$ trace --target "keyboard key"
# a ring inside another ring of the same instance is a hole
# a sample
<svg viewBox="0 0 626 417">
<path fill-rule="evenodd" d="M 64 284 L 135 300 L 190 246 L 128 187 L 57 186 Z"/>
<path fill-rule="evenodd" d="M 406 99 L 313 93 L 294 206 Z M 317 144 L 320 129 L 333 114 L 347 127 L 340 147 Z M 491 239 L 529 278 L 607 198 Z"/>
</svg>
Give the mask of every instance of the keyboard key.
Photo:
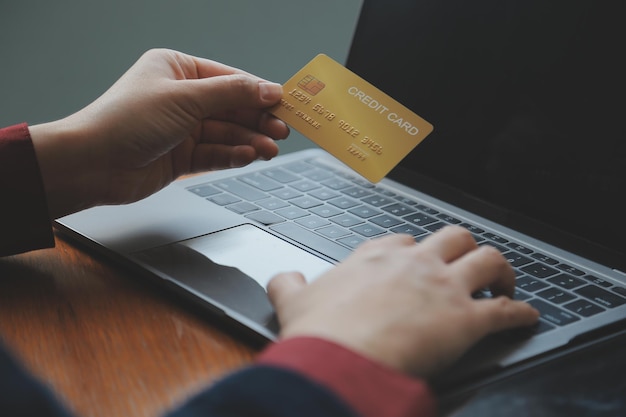
<svg viewBox="0 0 626 417">
<path fill-rule="evenodd" d="M 254 201 L 262 199 L 268 197 L 267 194 L 257 189 L 251 187 L 241 182 L 234 179 L 228 179 L 220 181 L 213 184 L 218 188 L 231 193 L 239 197 L 244 200 L 250 201 Z"/>
<path fill-rule="evenodd" d="M 481 243 L 482 242 L 486 240 L 480 235 L 479 235 L 472 233 L 472 235 L 474 239 L 477 243 Z"/>
<path fill-rule="evenodd" d="M 439 211 L 435 209 L 428 206 L 421 204 L 419 204 L 415 207 L 417 208 L 423 212 L 428 214 L 435 215 L 439 213 Z"/>
<path fill-rule="evenodd" d="M 308 180 L 302 180 L 302 181 L 291 183 L 290 186 L 301 192 L 308 192 L 310 191 L 321 187 L 318 183 Z"/>
<path fill-rule="evenodd" d="M 203 197 L 207 197 L 221 192 L 221 190 L 219 190 L 211 185 L 204 184 L 206 185 L 200 185 L 193 187 L 187 188 L 187 190 L 199 196 Z"/>
<path fill-rule="evenodd" d="M 332 225 L 317 230 L 317 232 L 331 239 L 336 239 L 350 234 L 348 231 L 342 228 Z"/>
<path fill-rule="evenodd" d="M 396 196 L 396 193 L 386 189 L 382 189 L 375 187 L 375 190 L 380 194 L 384 196 L 389 197 L 391 198 Z"/>
<path fill-rule="evenodd" d="M 533 292 L 537 291 L 544 288 L 548 287 L 549 285 L 542 281 L 527 276 L 523 276 L 516 279 L 516 286 L 526 291 Z"/>
<path fill-rule="evenodd" d="M 580 287 L 586 283 L 582 279 L 576 278 L 567 274 L 563 273 L 553 277 L 546 280 L 565 289 L 571 290 L 575 288 Z"/>
<path fill-rule="evenodd" d="M 363 205 L 352 208 L 348 210 L 348 212 L 361 218 L 366 219 L 382 213 L 370 207 Z"/>
<path fill-rule="evenodd" d="M 295 219 L 309 215 L 309 212 L 306 211 L 300 208 L 292 206 L 284 208 L 275 211 L 275 213 L 287 219 L 291 220 Z"/>
<path fill-rule="evenodd" d="M 366 203 L 375 207 L 381 207 L 390 204 L 393 200 L 390 199 L 390 198 L 378 195 L 373 195 L 362 199 L 362 201 Z"/>
<path fill-rule="evenodd" d="M 283 188 L 269 193 L 276 197 L 280 199 L 287 200 L 298 197 L 303 195 L 302 193 L 290 188 Z"/>
<path fill-rule="evenodd" d="M 361 219 L 355 216 L 345 213 L 343 214 L 339 215 L 331 218 L 331 221 L 341 226 L 348 228 L 365 222 Z"/>
<path fill-rule="evenodd" d="M 515 290 L 513 299 L 523 301 L 533 297 L 532 296 L 532 295 L 516 287 Z"/>
<path fill-rule="evenodd" d="M 441 222 L 436 222 L 422 227 L 426 228 L 425 229 L 433 233 L 448 225 L 447 223 Z"/>
<path fill-rule="evenodd" d="M 546 278 L 550 276 L 554 275 L 559 272 L 555 269 L 539 263 L 533 263 L 520 268 L 523 271 L 535 277 L 542 278 Z"/>
<path fill-rule="evenodd" d="M 351 228 L 350 230 L 361 235 L 365 237 L 371 237 L 379 235 L 385 233 L 385 230 L 381 228 L 374 225 L 368 224 L 363 224 L 365 225 L 361 225 Z"/>
<path fill-rule="evenodd" d="M 302 161 L 300 161 L 296 162 L 290 163 L 284 166 L 284 168 L 292 172 L 297 173 L 301 173 L 314 168 L 311 165 Z"/>
<path fill-rule="evenodd" d="M 241 176 L 238 179 L 243 182 L 256 188 L 262 191 L 270 191 L 282 188 L 282 185 L 278 182 L 271 179 L 259 173 L 254 173 Z"/>
<path fill-rule="evenodd" d="M 319 206 L 323 204 L 320 200 L 314 199 L 316 198 L 305 196 L 301 196 L 303 197 L 298 197 L 291 200 L 290 199 L 290 203 L 303 209 L 308 209 L 314 207 Z"/>
<path fill-rule="evenodd" d="M 345 247 L 316 234 L 313 232 L 293 223 L 287 222 L 271 226 L 270 229 L 299 243 L 325 255 L 337 261 L 341 261 L 351 254 L 351 250 Z"/>
<path fill-rule="evenodd" d="M 321 217 L 327 218 L 330 217 L 335 216 L 343 212 L 339 209 L 333 206 L 327 205 L 321 205 L 323 206 L 318 206 L 310 209 L 310 213 L 311 212 Z"/>
<path fill-rule="evenodd" d="M 420 243 L 421 241 L 425 239 L 429 236 L 432 235 L 428 233 L 424 233 L 426 234 L 416 235 L 413 236 L 416 243 Z"/>
<path fill-rule="evenodd" d="M 491 246 L 497 249 L 502 253 L 510 252 L 509 251 L 509 250 L 506 246 L 499 244 L 495 243 L 494 241 L 482 238 L 482 239 L 479 244 L 480 245 L 486 245 Z"/>
<path fill-rule="evenodd" d="M 585 274 L 584 272 L 570 265 L 564 264 L 558 264 L 556 267 L 561 270 L 566 272 L 572 275 L 579 276 L 581 276 Z"/>
<path fill-rule="evenodd" d="M 333 176 L 334 174 L 332 171 L 320 169 L 316 168 L 316 169 L 306 171 L 306 172 L 302 173 L 303 176 L 315 182 L 320 182 Z"/>
<path fill-rule="evenodd" d="M 337 178 L 332 178 L 327 180 L 326 180 L 321 183 L 323 185 L 334 190 L 340 190 L 346 188 L 352 184 L 348 182 Z"/>
<path fill-rule="evenodd" d="M 547 300 L 556 304 L 562 304 L 566 302 L 570 301 L 576 298 L 575 296 L 555 287 L 550 288 L 546 289 L 539 292 L 536 295 Z"/>
<path fill-rule="evenodd" d="M 328 200 L 336 197 L 340 194 L 330 189 L 324 188 L 320 188 L 310 192 L 309 195 L 320 200 Z"/>
<path fill-rule="evenodd" d="M 565 304 L 564 307 L 573 312 L 577 314 L 585 317 L 589 317 L 604 311 L 606 310 L 594 304 L 589 301 L 583 299 L 579 299 L 568 304 Z"/>
<path fill-rule="evenodd" d="M 314 229 L 325 226 L 329 225 L 330 223 L 329 221 L 320 217 L 312 215 L 304 217 L 295 220 L 295 222 L 309 229 Z"/>
<path fill-rule="evenodd" d="M 618 286 L 614 287 L 613 286 L 612 291 L 613 291 L 625 297 L 626 297 L 626 288 Z"/>
<path fill-rule="evenodd" d="M 527 302 L 539 311 L 541 318 L 549 322 L 558 326 L 564 326 L 580 320 L 577 316 L 550 304 L 544 301 L 537 299 L 533 299 Z"/>
<path fill-rule="evenodd" d="M 230 194 L 225 193 L 221 193 L 208 198 L 208 200 L 213 202 L 214 203 L 219 205 L 224 206 L 235 203 L 239 201 L 241 201 L 242 200 Z"/>
<path fill-rule="evenodd" d="M 375 184 L 372 183 L 364 179 L 360 178 L 353 178 L 352 182 L 353 181 L 356 184 L 366 188 L 375 188 Z"/>
<path fill-rule="evenodd" d="M 410 198 L 402 196 L 396 196 L 395 199 L 400 202 L 404 204 L 411 205 L 415 205 L 419 204 L 414 200 Z"/>
<path fill-rule="evenodd" d="M 542 320 L 539 320 L 538 323 L 530 328 L 532 335 L 536 335 L 544 333 L 555 328 L 554 326 Z"/>
<path fill-rule="evenodd" d="M 492 233 L 488 232 L 483 234 L 483 235 L 486 239 L 497 243 L 503 245 L 509 242 L 508 240 L 502 237 Z"/>
<path fill-rule="evenodd" d="M 555 265 L 559 263 L 557 260 L 550 257 L 544 254 L 540 253 L 535 253 L 530 256 L 535 259 L 545 263 L 549 265 Z"/>
<path fill-rule="evenodd" d="M 372 192 L 362 188 L 358 187 L 353 187 L 340 191 L 347 195 L 354 198 L 358 198 L 358 199 L 366 197 L 372 195 Z"/>
<path fill-rule="evenodd" d="M 474 225 L 467 223 L 461 223 L 460 226 L 464 227 L 468 230 L 474 234 L 481 234 L 485 232 L 484 230 Z"/>
<path fill-rule="evenodd" d="M 283 183 L 287 183 L 295 181 L 299 179 L 300 177 L 292 173 L 279 168 L 275 168 L 273 169 L 268 169 L 263 171 L 262 174 L 267 176 L 278 182 Z"/>
<path fill-rule="evenodd" d="M 258 210 L 260 209 L 259 207 L 249 202 L 243 201 L 227 206 L 226 208 L 234 212 L 239 214 L 243 214 Z"/>
<path fill-rule="evenodd" d="M 247 218 L 267 226 L 274 224 L 280 223 L 285 221 L 285 219 L 273 213 L 263 210 L 253 212 L 244 216 Z"/>
<path fill-rule="evenodd" d="M 436 217 L 445 222 L 452 224 L 460 224 L 461 222 L 461 220 L 447 214 L 442 213 L 436 216 Z"/>
<path fill-rule="evenodd" d="M 574 292 L 604 307 L 609 308 L 613 308 L 617 307 L 626 303 L 626 299 L 614 293 L 608 291 L 596 286 L 592 285 L 587 285 L 587 286 L 574 290 Z"/>
<path fill-rule="evenodd" d="M 508 252 L 504 255 L 507 260 L 511 266 L 515 267 L 519 267 L 527 264 L 534 261 L 529 258 L 518 253 L 514 252 Z"/>
<path fill-rule="evenodd" d="M 415 225 L 420 226 L 425 226 L 429 224 L 433 223 L 437 221 L 436 218 L 430 216 L 424 213 L 419 212 L 421 213 L 418 213 L 412 214 L 404 218 L 404 220 Z"/>
<path fill-rule="evenodd" d="M 265 199 L 257 201 L 255 201 L 256 204 L 268 210 L 274 210 L 285 207 L 288 207 L 290 204 L 281 199 L 272 197 L 272 198 Z"/>
<path fill-rule="evenodd" d="M 404 224 L 397 226 L 390 229 L 391 232 L 396 233 L 402 233 L 411 235 L 416 236 L 424 235 L 427 234 L 427 231 L 421 228 L 411 225 L 407 224 Z"/>
<path fill-rule="evenodd" d="M 348 209 L 356 206 L 360 204 L 359 202 L 353 199 L 346 197 L 343 196 L 327 201 L 331 204 L 339 208 L 344 209 Z"/>
<path fill-rule="evenodd" d="M 595 276 L 591 275 L 587 275 L 583 277 L 583 278 L 597 285 L 607 288 L 607 287 L 611 287 L 613 285 L 611 283 L 605 280 Z"/>
<path fill-rule="evenodd" d="M 339 242 L 353 249 L 356 249 L 359 245 L 365 241 L 367 240 L 363 238 L 355 235 L 351 235 L 346 237 L 344 237 L 336 240 Z"/>
<path fill-rule="evenodd" d="M 556 328 L 554 325 L 550 324 L 543 320 L 539 320 L 535 325 L 526 327 L 515 328 L 495 333 L 495 336 L 499 338 L 504 338 L 505 340 L 518 341 L 525 340 L 537 335 L 547 332 Z"/>
<path fill-rule="evenodd" d="M 511 243 L 506 244 L 507 247 L 515 251 L 523 254 L 526 255 L 533 253 L 533 250 L 522 245 L 518 244 L 514 242 L 509 242 Z"/>
<path fill-rule="evenodd" d="M 401 217 L 415 212 L 416 211 L 409 206 L 400 203 L 396 203 L 384 207 L 381 209 L 393 215 L 395 215 Z"/>
<path fill-rule="evenodd" d="M 394 217 L 384 214 L 379 216 L 378 216 L 371 219 L 369 221 L 373 223 L 384 228 L 389 229 L 400 224 L 402 224 L 402 222 Z"/>
</svg>

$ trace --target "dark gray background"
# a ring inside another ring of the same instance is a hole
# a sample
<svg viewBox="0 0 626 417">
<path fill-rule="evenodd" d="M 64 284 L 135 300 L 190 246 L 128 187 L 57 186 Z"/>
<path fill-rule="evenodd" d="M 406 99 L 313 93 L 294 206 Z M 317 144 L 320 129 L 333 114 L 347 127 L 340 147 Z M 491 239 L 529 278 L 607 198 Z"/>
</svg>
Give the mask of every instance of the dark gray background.
<svg viewBox="0 0 626 417">
<path fill-rule="evenodd" d="M 166 47 L 223 62 L 277 82 L 284 82 L 317 53 L 323 52 L 341 62 L 345 61 L 362 0 L 318 0 L 314 2 L 299 0 L 67 0 L 51 2 L 43 0 L 9 0 L 0 4 L 0 127 L 24 121 L 33 124 L 61 118 L 83 107 L 104 92 L 145 50 L 155 47 Z M 294 131 L 289 140 L 279 143 L 283 153 L 314 145 Z"/>
</svg>

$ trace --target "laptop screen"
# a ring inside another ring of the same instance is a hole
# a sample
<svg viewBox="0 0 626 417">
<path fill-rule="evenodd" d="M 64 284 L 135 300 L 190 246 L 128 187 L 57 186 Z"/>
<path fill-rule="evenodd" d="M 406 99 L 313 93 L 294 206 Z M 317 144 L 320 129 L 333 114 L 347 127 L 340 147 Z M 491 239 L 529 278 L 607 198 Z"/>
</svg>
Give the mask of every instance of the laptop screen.
<svg viewBox="0 0 626 417">
<path fill-rule="evenodd" d="M 622 19 L 625 3 L 588 0 L 482 0 L 470 2 L 459 0 L 365 0 L 347 64 L 349 68 L 432 123 L 436 129 L 389 176 L 456 203 L 472 204 L 472 211 L 558 245 L 624 270 L 626 249 L 626 207 L 623 196 L 626 186 L 626 115 L 624 77 L 626 70 L 621 58 L 626 36 Z"/>
</svg>

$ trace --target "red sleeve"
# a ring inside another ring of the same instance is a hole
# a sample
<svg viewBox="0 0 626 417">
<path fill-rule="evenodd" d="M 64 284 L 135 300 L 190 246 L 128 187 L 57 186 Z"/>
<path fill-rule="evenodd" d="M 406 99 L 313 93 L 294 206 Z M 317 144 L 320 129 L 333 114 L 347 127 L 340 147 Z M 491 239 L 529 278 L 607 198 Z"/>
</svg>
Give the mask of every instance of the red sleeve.
<svg viewBox="0 0 626 417">
<path fill-rule="evenodd" d="M 0 212 L 0 256 L 8 255 L 46 247 L 54 247 L 54 241 L 41 174 L 27 124 L 20 124 L 0 130 L 0 191 L 1 195 Z"/>
<path fill-rule="evenodd" d="M 364 417 L 430 417 L 435 415 L 436 407 L 434 396 L 424 381 L 412 378 L 364 357 L 359 354 L 327 340 L 313 337 L 296 337 L 273 344 L 264 350 L 257 359 L 258 363 L 287 368 L 303 374 L 332 390 Z"/>
</svg>

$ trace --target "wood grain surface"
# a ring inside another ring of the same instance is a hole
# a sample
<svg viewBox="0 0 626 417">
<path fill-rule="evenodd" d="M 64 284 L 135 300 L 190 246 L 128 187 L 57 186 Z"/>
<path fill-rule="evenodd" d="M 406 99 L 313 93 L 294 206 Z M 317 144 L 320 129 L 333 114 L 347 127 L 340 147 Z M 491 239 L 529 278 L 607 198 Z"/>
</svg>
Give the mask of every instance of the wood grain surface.
<svg viewBox="0 0 626 417">
<path fill-rule="evenodd" d="M 230 336 L 204 316 L 167 297 L 160 291 L 133 276 L 129 271 L 107 262 L 57 237 L 56 247 L 0 259 L 0 334 L 5 344 L 33 374 L 49 386 L 76 415 L 94 417 L 130 416 L 149 417 L 161 415 L 225 374 L 251 361 L 256 351 L 250 345 Z"/>
</svg>

